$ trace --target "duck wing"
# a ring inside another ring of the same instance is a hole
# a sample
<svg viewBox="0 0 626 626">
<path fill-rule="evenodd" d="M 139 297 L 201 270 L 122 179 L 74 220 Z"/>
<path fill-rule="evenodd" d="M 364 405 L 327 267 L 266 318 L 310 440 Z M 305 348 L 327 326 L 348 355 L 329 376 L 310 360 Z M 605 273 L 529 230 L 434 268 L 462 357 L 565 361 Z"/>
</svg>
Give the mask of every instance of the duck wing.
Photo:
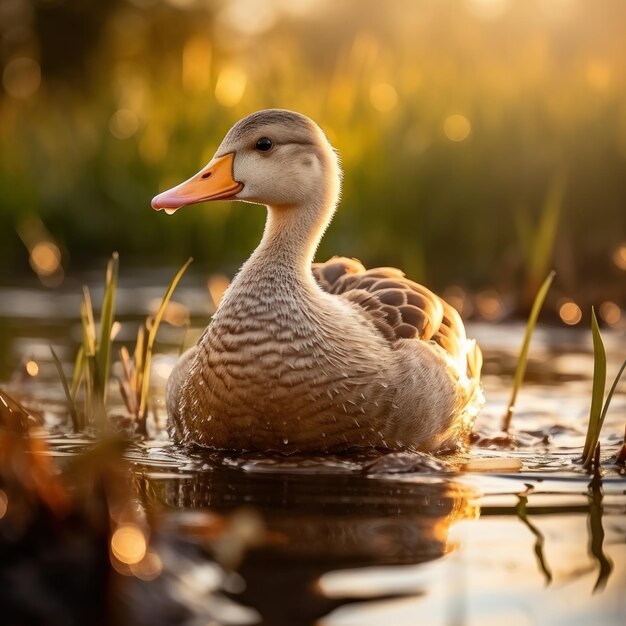
<svg viewBox="0 0 626 626">
<path fill-rule="evenodd" d="M 459 314 L 454 308 L 425 287 L 407 278 L 401 270 L 388 267 L 366 269 L 359 261 L 342 257 L 334 257 L 327 262 L 313 264 L 312 269 L 314 277 L 323 290 L 347 299 L 365 310 L 378 330 L 391 343 L 403 339 L 432 340 L 440 346 L 457 362 L 466 364 L 469 377 L 474 380 L 479 376 L 481 363 L 480 351 L 476 343 L 467 341 L 464 325 Z"/>
</svg>

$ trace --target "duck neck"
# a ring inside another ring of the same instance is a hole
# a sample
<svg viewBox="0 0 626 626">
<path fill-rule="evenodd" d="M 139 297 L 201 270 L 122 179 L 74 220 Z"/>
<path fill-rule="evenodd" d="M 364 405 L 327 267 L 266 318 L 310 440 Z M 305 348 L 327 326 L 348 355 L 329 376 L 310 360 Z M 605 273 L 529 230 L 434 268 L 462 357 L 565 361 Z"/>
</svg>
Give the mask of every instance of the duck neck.
<svg viewBox="0 0 626 626">
<path fill-rule="evenodd" d="M 252 278 L 275 278 L 285 283 L 293 285 L 295 281 L 310 283 L 313 279 L 311 273 L 311 263 L 322 236 L 331 219 L 334 212 L 336 201 L 325 201 L 321 198 L 304 205 L 274 207 L 269 205 L 265 229 L 261 242 L 243 268 L 241 274 L 248 275 Z"/>
</svg>

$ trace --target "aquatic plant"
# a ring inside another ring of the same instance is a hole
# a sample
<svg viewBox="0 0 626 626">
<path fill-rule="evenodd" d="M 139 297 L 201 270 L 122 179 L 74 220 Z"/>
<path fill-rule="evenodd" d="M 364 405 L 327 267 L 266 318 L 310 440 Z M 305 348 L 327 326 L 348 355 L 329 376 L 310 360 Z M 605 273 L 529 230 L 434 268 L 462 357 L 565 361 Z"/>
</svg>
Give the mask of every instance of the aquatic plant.
<svg viewBox="0 0 626 626">
<path fill-rule="evenodd" d="M 606 399 L 604 399 L 604 394 L 606 382 L 606 353 L 594 308 L 592 306 L 591 319 L 591 325 L 593 341 L 594 361 L 591 406 L 585 442 L 582 456 L 583 466 L 587 469 L 591 468 L 594 456 L 603 424 L 611 401 L 622 374 L 626 368 L 626 359 L 622 364 L 612 384 Z M 620 452 L 618 462 L 621 456 Z"/>
<path fill-rule="evenodd" d="M 119 256 L 115 251 L 107 265 L 105 280 L 105 287 L 102 306 L 100 314 L 100 332 L 98 336 L 90 293 L 87 286 L 83 286 L 83 299 L 81 309 L 82 346 L 79 350 L 74 373 L 73 388 L 77 394 L 82 378 L 84 382 L 86 405 L 86 420 L 103 424 L 106 418 L 106 398 L 110 371 L 111 349 L 111 332 L 113 327 L 116 289 L 119 263 Z"/>
<path fill-rule="evenodd" d="M 62 363 L 58 356 L 52 347 L 50 345 L 50 350 L 59 376 L 68 405 L 72 422 L 73 429 L 75 433 L 78 433 L 83 427 L 75 402 L 65 376 Z"/>
<path fill-rule="evenodd" d="M 89 288 L 84 286 L 80 312 L 81 320 L 81 343 L 74 364 L 71 386 L 67 381 L 61 361 L 54 350 L 50 349 L 67 401 L 74 432 L 79 432 L 89 425 L 105 426 L 107 422 L 106 400 L 110 380 L 112 344 L 116 330 L 115 317 L 115 307 L 119 262 L 119 254 L 113 253 L 106 270 L 105 286 L 99 324 L 96 324 Z M 148 317 L 144 325 L 139 328 L 132 360 L 125 346 L 120 349 L 122 373 L 118 380 L 123 401 L 136 422 L 138 432 L 145 434 L 145 428 L 152 356 L 157 333 L 166 308 L 177 285 L 192 260 L 190 257 L 169 284 L 154 317 Z M 82 389 L 84 396 L 84 411 L 78 411 L 76 399 Z"/>
<path fill-rule="evenodd" d="M 119 264 L 119 255 L 114 251 L 107 265 L 103 300 L 100 314 L 99 335 L 97 331 L 90 292 L 87 286 L 83 286 L 83 298 L 80 309 L 82 342 L 75 360 L 71 386 L 67 383 L 61 362 L 54 350 L 50 348 L 65 395 L 67 400 L 74 431 L 79 433 L 88 423 L 104 425 L 106 418 L 106 401 L 109 382 L 111 361 L 111 349 L 114 331 L 115 304 Z M 82 415 L 77 409 L 76 400 L 82 385 L 84 392 L 84 411 Z"/>
<path fill-rule="evenodd" d="M 168 286 L 165 292 L 155 315 L 146 319 L 145 325 L 139 327 L 132 360 L 126 347 L 120 348 L 120 358 L 122 366 L 122 375 L 118 380 L 122 397 L 129 412 L 134 416 L 138 433 L 146 434 L 147 405 L 150 379 L 150 371 L 153 351 L 157 333 L 165 311 L 173 293 L 181 278 L 193 259 L 190 257 L 176 274 Z"/>
<path fill-rule="evenodd" d="M 540 312 L 555 275 L 555 271 L 551 271 L 544 281 L 536 295 L 526 325 L 524 337 L 520 351 L 515 372 L 513 386 L 507 410 L 502 423 L 502 430 L 508 433 L 515 408 L 516 399 L 526 371 L 530 344 L 537 321 Z"/>
</svg>

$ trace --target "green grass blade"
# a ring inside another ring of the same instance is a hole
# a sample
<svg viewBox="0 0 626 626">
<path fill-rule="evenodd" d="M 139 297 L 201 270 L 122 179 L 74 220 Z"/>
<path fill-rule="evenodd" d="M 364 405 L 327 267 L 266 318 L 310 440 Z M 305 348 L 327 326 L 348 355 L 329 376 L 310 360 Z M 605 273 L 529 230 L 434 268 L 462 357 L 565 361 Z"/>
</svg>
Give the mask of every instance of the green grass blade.
<svg viewBox="0 0 626 626">
<path fill-rule="evenodd" d="M 50 345 L 50 350 L 66 397 L 72 421 L 73 429 L 75 433 L 80 432 L 80 422 L 74 400 L 70 391 L 63 369 L 62 363 L 52 347 Z"/>
<path fill-rule="evenodd" d="M 151 362 L 152 352 L 158 329 L 168 303 L 177 285 L 193 259 L 190 257 L 173 278 L 166 291 L 149 330 L 146 345 L 145 356 L 143 364 L 143 370 L 139 416 L 141 420 L 145 419 L 149 387 Z"/>
<path fill-rule="evenodd" d="M 626 359 L 622 364 L 614 380 L 604 403 L 600 420 L 600 429 L 602 428 L 609 406 L 611 401 L 620 379 L 622 375 L 626 368 Z"/>
<path fill-rule="evenodd" d="M 96 348 L 95 344 L 96 340 L 96 335 L 92 304 L 91 301 L 90 292 L 87 286 L 83 286 L 83 300 L 81 304 L 81 319 L 83 346 L 86 358 L 87 357 L 95 356 Z"/>
<path fill-rule="evenodd" d="M 85 416 L 86 420 L 92 419 L 94 412 L 94 406 L 93 402 L 94 392 L 94 375 L 95 335 L 95 327 L 91 302 L 90 293 L 88 287 L 83 286 L 83 300 L 81 303 L 81 322 L 84 369 L 83 373 L 85 385 Z"/>
<path fill-rule="evenodd" d="M 583 450 L 583 459 L 584 467 L 589 467 L 600 435 L 601 422 L 603 411 L 603 407 L 604 393 L 606 381 L 606 354 L 599 328 L 595 312 L 592 306 L 591 324 L 593 341 L 594 363 L 591 406 L 585 444 Z"/>
<path fill-rule="evenodd" d="M 622 364 L 614 380 L 604 403 L 599 425 L 599 431 L 600 433 L 613 396 L 619 382 L 623 373 L 626 369 L 626 359 Z M 625 431 L 624 442 L 617 459 L 617 463 L 618 465 L 626 463 L 626 433 Z"/>
<path fill-rule="evenodd" d="M 551 271 L 544 281 L 535 298 L 526 326 L 525 333 L 515 373 L 512 391 L 507 411 L 503 419 L 502 428 L 503 432 L 508 432 L 510 427 L 512 416 L 514 412 L 517 395 L 521 386 L 526 371 L 529 349 L 531 340 L 539 314 L 543 305 L 555 275 L 555 271 Z"/>
<path fill-rule="evenodd" d="M 102 403 L 105 404 L 106 400 L 111 357 L 111 332 L 114 320 L 115 308 L 115 301 L 118 275 L 119 261 L 119 256 L 117 252 L 114 252 L 107 266 L 106 274 L 105 289 L 100 318 L 100 336 L 98 344 L 96 357 L 98 377 L 98 385 L 102 398 Z"/>
<path fill-rule="evenodd" d="M 85 364 L 85 355 L 84 348 L 81 344 L 77 353 L 74 365 L 72 381 L 71 388 L 71 396 L 75 401 L 80 385 L 83 376 Z"/>
<path fill-rule="evenodd" d="M 143 376 L 145 352 L 145 341 L 146 327 L 142 325 L 138 330 L 137 339 L 134 354 L 134 367 L 131 382 L 131 387 L 133 391 L 138 399 L 138 405 L 137 409 L 139 409 L 140 399 L 143 382 Z"/>
</svg>

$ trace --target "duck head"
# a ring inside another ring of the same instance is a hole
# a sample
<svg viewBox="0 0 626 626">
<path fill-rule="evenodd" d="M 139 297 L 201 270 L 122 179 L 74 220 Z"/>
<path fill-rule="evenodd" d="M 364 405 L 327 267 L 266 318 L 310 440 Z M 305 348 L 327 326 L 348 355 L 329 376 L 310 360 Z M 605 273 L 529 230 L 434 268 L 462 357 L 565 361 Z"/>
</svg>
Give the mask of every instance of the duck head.
<svg viewBox="0 0 626 626">
<path fill-rule="evenodd" d="M 296 207 L 311 203 L 333 208 L 339 196 L 341 174 L 336 153 L 321 129 L 305 115 L 286 110 L 271 109 L 255 112 L 236 123 L 227 134 L 210 162 L 190 179 L 156 196 L 151 203 L 155 210 L 165 209 L 168 214 L 183 206 L 211 200 L 237 200 L 266 205 L 276 209 Z"/>
</svg>

